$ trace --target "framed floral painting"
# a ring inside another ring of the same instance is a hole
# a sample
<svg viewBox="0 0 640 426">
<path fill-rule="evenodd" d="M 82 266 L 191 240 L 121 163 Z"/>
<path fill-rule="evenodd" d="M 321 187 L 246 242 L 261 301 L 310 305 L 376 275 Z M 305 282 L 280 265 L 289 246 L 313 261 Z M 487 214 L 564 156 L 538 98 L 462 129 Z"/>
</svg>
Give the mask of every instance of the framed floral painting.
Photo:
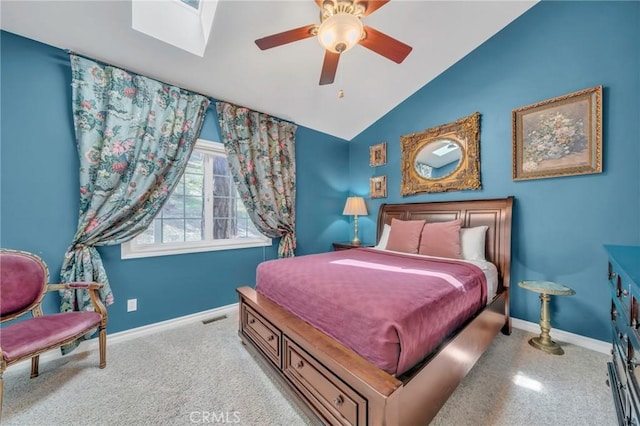
<svg viewBox="0 0 640 426">
<path fill-rule="evenodd" d="M 370 177 L 370 198 L 387 198 L 387 185 L 386 176 L 378 176 L 376 177 Z"/>
<path fill-rule="evenodd" d="M 597 173 L 602 173 L 602 86 L 597 86 L 516 109 L 512 113 L 513 139 L 513 180 L 521 180 Z"/>
<path fill-rule="evenodd" d="M 386 164 L 386 144 L 387 143 L 383 142 L 370 147 L 370 166 L 372 167 L 384 165 Z"/>
</svg>

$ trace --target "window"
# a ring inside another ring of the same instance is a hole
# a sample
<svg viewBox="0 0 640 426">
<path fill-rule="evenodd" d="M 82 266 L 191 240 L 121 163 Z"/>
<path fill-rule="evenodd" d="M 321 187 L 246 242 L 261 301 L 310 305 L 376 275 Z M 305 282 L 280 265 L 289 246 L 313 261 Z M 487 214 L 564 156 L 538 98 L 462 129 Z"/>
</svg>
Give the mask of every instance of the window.
<svg viewBox="0 0 640 426">
<path fill-rule="evenodd" d="M 250 219 L 242 201 L 239 196 L 228 165 L 223 145 L 220 143 L 198 140 L 182 177 L 162 209 L 143 233 L 121 246 L 121 258 L 134 258 L 218 250 L 264 246 L 271 245 L 271 240 L 259 233 Z"/>
</svg>

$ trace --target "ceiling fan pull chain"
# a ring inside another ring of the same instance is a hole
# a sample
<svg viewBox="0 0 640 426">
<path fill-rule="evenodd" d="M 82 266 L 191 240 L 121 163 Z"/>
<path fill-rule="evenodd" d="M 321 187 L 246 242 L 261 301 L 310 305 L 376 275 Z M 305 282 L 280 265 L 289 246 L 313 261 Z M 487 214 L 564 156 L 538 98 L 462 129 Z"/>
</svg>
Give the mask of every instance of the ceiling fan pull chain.
<svg viewBox="0 0 640 426">
<path fill-rule="evenodd" d="M 336 70 L 337 74 L 338 74 L 339 84 L 340 87 L 343 87 L 343 77 L 344 71 L 343 73 L 342 69 L 338 69 L 340 70 Z M 345 98 L 344 97 L 345 94 L 343 88 L 339 89 L 337 95 L 339 99 Z"/>
</svg>

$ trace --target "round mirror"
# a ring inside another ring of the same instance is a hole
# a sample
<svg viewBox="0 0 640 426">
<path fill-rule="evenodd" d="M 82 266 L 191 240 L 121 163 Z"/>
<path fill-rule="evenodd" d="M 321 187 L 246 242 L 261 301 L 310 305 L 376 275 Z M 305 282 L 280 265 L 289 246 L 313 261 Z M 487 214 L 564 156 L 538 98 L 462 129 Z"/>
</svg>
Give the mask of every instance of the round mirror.
<svg viewBox="0 0 640 426">
<path fill-rule="evenodd" d="M 442 138 L 430 141 L 423 146 L 417 154 L 415 158 L 414 167 L 418 175 L 426 179 L 438 179 L 446 177 L 453 173 L 460 163 L 462 156 L 462 147 L 458 142 L 452 139 Z"/>
</svg>

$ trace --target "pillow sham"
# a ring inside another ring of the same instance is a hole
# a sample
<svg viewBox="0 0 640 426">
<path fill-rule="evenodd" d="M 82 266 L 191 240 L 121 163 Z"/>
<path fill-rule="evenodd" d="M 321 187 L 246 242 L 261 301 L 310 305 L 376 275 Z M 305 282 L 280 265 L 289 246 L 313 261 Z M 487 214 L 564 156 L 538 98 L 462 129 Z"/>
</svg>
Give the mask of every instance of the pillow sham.
<svg viewBox="0 0 640 426">
<path fill-rule="evenodd" d="M 422 229 L 425 224 L 425 220 L 411 220 L 405 221 L 392 218 L 388 240 L 385 248 L 388 250 L 417 254 L 419 249 L 420 240 Z"/>
<path fill-rule="evenodd" d="M 461 248 L 461 241 L 460 232 L 462 221 L 460 218 L 453 221 L 426 223 L 422 230 L 419 248 L 419 254 L 433 256 L 457 259 L 462 259 Z"/>
<path fill-rule="evenodd" d="M 461 248 L 463 260 L 477 260 L 486 261 L 485 254 L 485 248 L 486 232 L 489 226 L 477 226 L 479 227 L 463 228 L 460 230 Z"/>
<path fill-rule="evenodd" d="M 382 234 L 378 243 L 375 247 L 377 249 L 386 249 L 391 228 L 392 227 L 388 224 L 384 224 Z"/>
</svg>

